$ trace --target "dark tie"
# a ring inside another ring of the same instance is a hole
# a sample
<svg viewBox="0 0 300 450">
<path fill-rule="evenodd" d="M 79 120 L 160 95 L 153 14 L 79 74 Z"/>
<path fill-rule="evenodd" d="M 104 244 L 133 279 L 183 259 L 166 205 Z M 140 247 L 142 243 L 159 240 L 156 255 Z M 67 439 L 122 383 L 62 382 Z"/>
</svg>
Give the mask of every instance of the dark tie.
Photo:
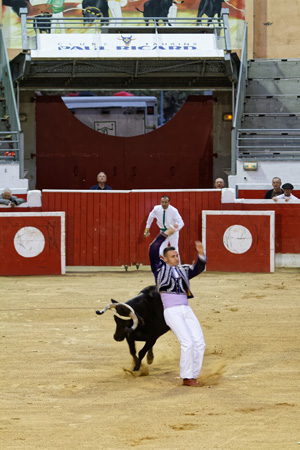
<svg viewBox="0 0 300 450">
<path fill-rule="evenodd" d="M 166 231 L 167 229 L 166 225 L 165 224 L 165 215 L 166 211 L 164 209 L 163 214 L 163 229 L 162 227 L 161 231 Z"/>
</svg>

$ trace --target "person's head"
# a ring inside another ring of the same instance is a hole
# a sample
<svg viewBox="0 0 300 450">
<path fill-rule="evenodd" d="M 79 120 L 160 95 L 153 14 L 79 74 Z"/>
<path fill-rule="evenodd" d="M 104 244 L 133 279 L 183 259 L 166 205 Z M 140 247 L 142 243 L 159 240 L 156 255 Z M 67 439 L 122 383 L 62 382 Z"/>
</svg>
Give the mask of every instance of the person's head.
<svg viewBox="0 0 300 450">
<path fill-rule="evenodd" d="M 100 172 L 97 176 L 97 182 L 99 183 L 103 183 L 105 184 L 107 180 L 107 176 L 106 175 L 104 172 Z"/>
<path fill-rule="evenodd" d="M 170 198 L 167 196 L 165 195 L 161 197 L 161 206 L 164 208 L 162 209 L 167 209 L 170 203 Z"/>
<path fill-rule="evenodd" d="M 215 181 L 215 188 L 220 189 L 224 188 L 225 184 L 224 180 L 221 178 L 217 178 Z"/>
<path fill-rule="evenodd" d="M 272 182 L 273 190 L 277 192 L 281 191 L 281 179 L 278 177 L 274 177 L 272 180 Z"/>
<path fill-rule="evenodd" d="M 3 199 L 9 200 L 11 198 L 12 194 L 11 190 L 9 188 L 5 188 L 2 193 L 2 195 L 1 193 Z"/>
<path fill-rule="evenodd" d="M 169 246 L 171 247 L 166 247 L 163 252 L 163 258 L 166 263 L 171 266 L 177 266 L 179 263 L 179 256 L 177 250 L 174 248 L 176 247 Z"/>
<path fill-rule="evenodd" d="M 285 183 L 282 187 L 285 196 L 288 197 L 290 196 L 292 191 L 294 188 L 294 186 L 293 185 L 289 183 Z"/>
</svg>

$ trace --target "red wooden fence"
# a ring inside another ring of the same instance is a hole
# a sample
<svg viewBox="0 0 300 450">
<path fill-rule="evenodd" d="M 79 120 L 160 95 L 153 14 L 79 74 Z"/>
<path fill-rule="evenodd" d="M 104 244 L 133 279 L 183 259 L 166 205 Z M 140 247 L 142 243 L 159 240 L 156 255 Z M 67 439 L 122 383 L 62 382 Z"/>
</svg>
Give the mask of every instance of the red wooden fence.
<svg viewBox="0 0 300 450">
<path fill-rule="evenodd" d="M 259 189 L 239 189 L 238 192 L 238 198 L 251 199 L 261 199 L 263 200 L 265 195 L 267 191 L 267 189 L 263 190 Z M 300 190 L 293 190 L 292 193 L 294 195 L 299 199 L 300 199 Z"/>
<path fill-rule="evenodd" d="M 262 200 L 262 203 L 256 204 L 222 204 L 222 210 L 256 210 L 275 211 L 275 253 L 290 253 L 295 254 L 300 253 L 300 203 L 283 203 L 265 204 Z"/>
<path fill-rule="evenodd" d="M 42 208 L 1 208 L 3 212 L 15 212 L 34 211 L 55 212 L 64 211 L 66 215 L 66 266 L 117 266 L 135 264 L 149 264 L 148 253 L 149 244 L 159 231 L 154 222 L 151 228 L 151 237 L 145 238 L 143 234 L 147 217 L 154 205 L 159 204 L 161 195 L 165 194 L 170 196 L 172 205 L 177 207 L 186 224 L 180 232 L 179 246 L 182 262 L 190 263 L 195 259 L 194 240 L 201 238 L 202 224 L 202 210 L 240 210 L 275 211 L 275 253 L 285 253 L 300 254 L 300 203 L 271 203 L 262 201 L 258 204 L 234 203 L 222 204 L 220 190 L 170 191 L 49 191 L 45 190 L 42 194 Z"/>
<path fill-rule="evenodd" d="M 66 211 L 66 266 L 112 266 L 138 264 L 149 264 L 148 251 L 149 244 L 159 231 L 154 222 L 151 228 L 151 236 L 147 239 L 143 234 L 148 215 L 154 206 L 160 203 L 161 195 L 170 195 L 172 205 L 178 209 L 185 223 L 184 227 L 180 232 L 179 244 L 182 262 L 190 263 L 195 259 L 194 240 L 201 238 L 202 220 L 202 210 L 208 210 L 221 209 L 221 192 L 216 190 L 188 191 L 111 191 L 104 192 L 93 191 L 52 191 L 44 190 L 42 198 L 42 211 Z"/>
</svg>

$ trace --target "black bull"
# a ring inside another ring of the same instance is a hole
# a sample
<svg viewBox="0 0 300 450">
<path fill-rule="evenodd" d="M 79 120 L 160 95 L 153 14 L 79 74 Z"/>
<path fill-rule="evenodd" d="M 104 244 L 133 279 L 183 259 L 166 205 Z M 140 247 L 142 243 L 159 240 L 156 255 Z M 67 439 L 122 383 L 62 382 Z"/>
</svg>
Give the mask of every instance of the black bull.
<svg viewBox="0 0 300 450">
<path fill-rule="evenodd" d="M 139 371 L 142 361 L 147 352 L 147 361 L 150 365 L 153 360 L 153 347 L 159 337 L 167 332 L 169 329 L 164 319 L 163 312 L 163 308 L 160 295 L 157 291 L 155 286 L 148 286 L 141 291 L 137 296 L 132 299 L 128 300 L 125 304 L 114 301 L 101 311 L 96 311 L 97 314 L 101 314 L 108 309 L 112 309 L 114 313 L 114 317 L 116 324 L 116 329 L 114 335 L 115 341 L 123 341 L 126 337 L 130 352 L 134 360 L 135 365 L 133 371 Z M 144 340 L 145 344 L 139 352 L 137 358 L 135 342 Z"/>
</svg>

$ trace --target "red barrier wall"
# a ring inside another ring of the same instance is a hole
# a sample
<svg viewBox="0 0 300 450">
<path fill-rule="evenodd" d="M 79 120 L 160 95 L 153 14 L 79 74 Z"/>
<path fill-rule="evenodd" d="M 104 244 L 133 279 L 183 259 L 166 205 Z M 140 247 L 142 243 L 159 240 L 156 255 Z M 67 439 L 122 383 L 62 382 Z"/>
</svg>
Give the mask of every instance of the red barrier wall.
<svg viewBox="0 0 300 450">
<path fill-rule="evenodd" d="M 66 265 L 71 266 L 112 266 L 136 264 L 149 264 L 148 255 L 148 246 L 158 231 L 156 224 L 152 224 L 150 238 L 145 238 L 143 234 L 147 217 L 154 205 L 159 204 L 160 198 L 163 194 L 169 195 L 173 206 L 177 207 L 185 223 L 185 227 L 181 230 L 179 243 L 182 262 L 190 263 L 195 259 L 194 242 L 198 238 L 202 239 L 202 210 L 214 210 L 275 211 L 275 253 L 300 253 L 300 205 L 296 203 L 280 204 L 263 202 L 258 204 L 233 203 L 221 204 L 221 192 L 217 190 L 187 191 L 108 191 L 104 192 L 94 191 L 46 191 L 42 193 L 42 208 L 2 208 L 3 212 L 16 212 L 34 211 L 55 212 L 64 211 L 66 215 Z"/>
<path fill-rule="evenodd" d="M 245 189 L 239 189 L 238 192 L 238 198 L 251 199 L 264 199 L 265 193 L 266 195 L 267 190 L 263 190 Z M 293 190 L 293 195 L 295 195 L 299 200 L 300 198 L 300 191 L 298 190 Z"/>
<path fill-rule="evenodd" d="M 269 211 L 275 210 L 275 253 L 290 253 L 295 254 L 300 253 L 300 203 L 276 204 L 267 204 L 261 203 L 259 204 L 222 204 L 222 210 L 255 210 L 260 211 L 262 210 Z"/>
<path fill-rule="evenodd" d="M 13 208 L 13 212 L 4 213 L 0 212 L 0 275 L 39 275 L 58 274 L 65 273 L 65 236 L 64 215 L 62 212 L 46 213 L 24 212 L 16 211 L 17 208 Z"/>
<path fill-rule="evenodd" d="M 190 263 L 195 259 L 194 240 L 201 238 L 202 218 L 202 210 L 221 209 L 221 195 L 220 191 L 200 191 L 154 192 L 148 191 L 138 192 L 56 191 L 43 191 L 43 211 L 66 211 L 66 266 L 112 266 L 136 264 L 149 264 L 148 251 L 149 245 L 158 232 L 158 228 L 154 222 L 151 228 L 151 236 L 146 239 L 143 235 L 147 217 L 154 206 L 160 203 L 161 196 L 165 194 L 170 196 L 172 205 L 178 209 L 185 223 L 184 227 L 180 232 L 179 244 L 182 262 Z"/>
<path fill-rule="evenodd" d="M 247 211 L 229 211 L 203 211 L 203 240 L 206 250 L 206 254 L 208 259 L 206 269 L 208 271 L 247 272 L 257 273 L 266 272 L 274 272 L 275 263 L 274 242 L 274 212 L 258 211 L 253 212 Z"/>
</svg>

